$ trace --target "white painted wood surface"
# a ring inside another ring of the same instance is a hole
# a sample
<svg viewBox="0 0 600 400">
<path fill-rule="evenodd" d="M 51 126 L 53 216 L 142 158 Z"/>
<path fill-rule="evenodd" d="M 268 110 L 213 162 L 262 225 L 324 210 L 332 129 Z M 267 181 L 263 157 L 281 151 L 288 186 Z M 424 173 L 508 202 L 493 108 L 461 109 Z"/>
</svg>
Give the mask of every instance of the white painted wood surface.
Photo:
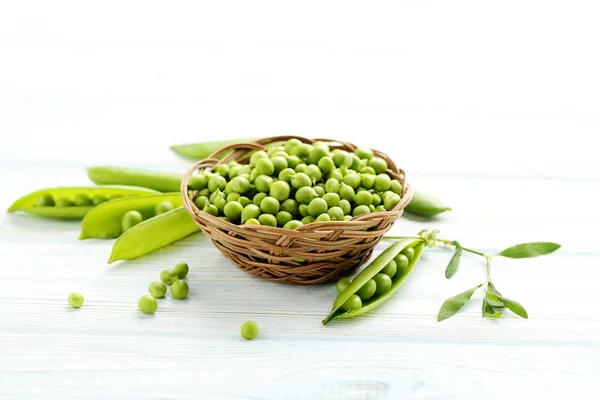
<svg viewBox="0 0 600 400">
<path fill-rule="evenodd" d="M 226 137 L 290 133 L 341 138 L 387 151 L 407 172 L 412 185 L 441 198 L 455 209 L 433 221 L 401 218 L 392 232 L 407 235 L 425 228 L 440 228 L 442 235 L 489 252 L 523 241 L 550 240 L 564 245 L 555 255 L 529 260 L 497 260 L 491 269 L 494 282 L 504 294 L 520 301 L 529 310 L 529 321 L 508 314 L 497 322 L 481 320 L 478 296 L 458 315 L 440 324 L 434 319 L 443 300 L 484 280 L 486 270 L 479 259 L 466 256 L 456 277 L 449 281 L 442 274 L 451 252 L 440 248 L 427 251 L 400 293 L 370 315 L 324 327 L 320 323 L 336 297 L 333 286 L 293 287 L 269 283 L 244 273 L 227 260 L 200 234 L 135 261 L 106 265 L 113 241 L 78 241 L 79 224 L 5 213 L 0 216 L 0 399 L 269 399 L 598 398 L 600 391 L 600 271 L 596 232 L 599 225 L 600 162 L 589 140 L 600 132 L 598 6 L 595 2 L 437 2 L 360 6 L 349 3 L 244 2 L 240 4 L 123 2 L 79 2 L 2 2 L 0 21 L 0 206 L 6 208 L 18 197 L 43 186 L 88 185 L 84 167 L 90 165 L 126 165 L 181 171 L 190 164 L 169 152 L 168 145 Z M 155 316 L 142 316 L 135 303 L 161 271 L 181 261 L 189 261 L 191 294 L 186 301 L 162 300 Z M 251 343 L 239 338 L 239 327 L 248 318 L 258 322 L 262 335 Z M 73 291 L 83 292 L 86 302 L 80 310 L 70 309 L 65 299 Z"/>
</svg>

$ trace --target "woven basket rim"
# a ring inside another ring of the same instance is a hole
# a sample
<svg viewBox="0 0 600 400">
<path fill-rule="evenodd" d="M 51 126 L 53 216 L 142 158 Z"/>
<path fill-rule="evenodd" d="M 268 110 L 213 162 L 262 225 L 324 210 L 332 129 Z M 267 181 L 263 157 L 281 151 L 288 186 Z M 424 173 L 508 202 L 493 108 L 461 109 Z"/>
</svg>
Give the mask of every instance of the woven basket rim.
<svg viewBox="0 0 600 400">
<path fill-rule="evenodd" d="M 406 182 L 406 174 L 403 170 L 396 167 L 394 162 L 383 152 L 373 149 L 374 154 L 383 158 L 397 171 L 391 171 L 399 176 L 403 188 L 400 201 L 393 210 L 373 212 L 357 216 L 348 221 L 317 221 L 306 224 L 292 230 L 264 225 L 255 225 L 237 224 L 221 219 L 198 208 L 194 201 L 197 191 L 193 191 L 194 195 L 190 198 L 188 184 L 194 172 L 209 168 L 212 172 L 215 166 L 227 163 L 232 160 L 227 157 L 220 159 L 216 158 L 230 150 L 244 149 L 249 150 L 267 150 L 266 144 L 277 142 L 284 142 L 293 138 L 309 144 L 316 142 L 337 143 L 354 149 L 358 147 L 350 143 L 336 140 L 319 138 L 315 139 L 310 139 L 300 136 L 286 135 L 284 136 L 274 136 L 262 138 L 253 142 L 242 142 L 225 146 L 204 159 L 197 162 L 186 171 L 183 177 L 180 188 L 184 207 L 195 223 L 201 226 L 196 219 L 200 215 L 206 220 L 218 225 L 231 226 L 230 231 L 241 229 L 251 232 L 263 232 L 276 233 L 292 237 L 302 238 L 308 233 L 314 233 L 320 231 L 327 232 L 326 226 L 363 226 L 359 222 L 388 217 L 396 219 L 401 215 L 403 210 L 413 198 L 412 187 Z M 212 167 L 201 167 L 205 164 L 213 164 Z M 390 168 L 385 173 L 390 174 Z"/>
</svg>

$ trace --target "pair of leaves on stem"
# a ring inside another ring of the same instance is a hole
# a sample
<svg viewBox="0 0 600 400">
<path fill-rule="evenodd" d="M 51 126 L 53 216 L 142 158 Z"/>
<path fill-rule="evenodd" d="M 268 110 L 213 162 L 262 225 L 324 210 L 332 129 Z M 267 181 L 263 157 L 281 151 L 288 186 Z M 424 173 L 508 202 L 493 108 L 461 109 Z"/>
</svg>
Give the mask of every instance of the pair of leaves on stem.
<svg viewBox="0 0 600 400">
<path fill-rule="evenodd" d="M 504 257 L 517 259 L 522 258 L 530 258 L 548 254 L 555 251 L 561 247 L 559 244 L 548 242 L 531 242 L 529 243 L 523 243 L 508 248 L 494 255 Z M 449 279 L 455 274 L 459 266 L 461 256 L 463 252 L 463 248 L 457 241 L 453 241 L 448 243 L 455 246 L 455 251 L 446 269 L 445 274 L 446 278 Z M 479 255 L 481 253 L 466 249 Z"/>
<path fill-rule="evenodd" d="M 488 282 L 482 304 L 482 316 L 493 319 L 497 319 L 501 317 L 506 308 L 521 317 L 527 319 L 528 315 L 526 311 L 522 305 L 516 301 L 506 298 L 499 293 L 491 282 Z M 440 322 L 453 316 L 470 300 L 472 296 L 483 284 L 480 284 L 466 291 L 448 299 L 444 302 L 438 313 L 437 321 Z"/>
</svg>

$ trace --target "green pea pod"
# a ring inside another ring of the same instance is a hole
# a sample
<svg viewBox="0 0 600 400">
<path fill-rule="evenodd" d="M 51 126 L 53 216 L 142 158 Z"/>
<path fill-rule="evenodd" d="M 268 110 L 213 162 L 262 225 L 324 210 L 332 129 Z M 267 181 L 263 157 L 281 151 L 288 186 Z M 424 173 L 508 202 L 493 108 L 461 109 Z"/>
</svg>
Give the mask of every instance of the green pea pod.
<svg viewBox="0 0 600 400">
<path fill-rule="evenodd" d="M 392 296 L 399 288 L 410 273 L 418 260 L 424 247 L 424 243 L 421 239 L 407 238 L 394 243 L 378 256 L 371 264 L 361 271 L 345 289 L 335 299 L 331 313 L 323 320 L 324 326 L 331 321 L 352 318 L 364 314 L 376 308 Z M 378 296 L 373 297 L 363 303 L 361 308 L 348 311 L 344 311 L 341 307 L 346 301 L 378 273 L 406 247 L 413 247 L 415 251 L 414 256 L 406 269 L 400 274 L 392 279 L 392 286 L 388 291 Z"/>
<path fill-rule="evenodd" d="M 54 199 L 63 198 L 72 200 L 76 195 L 84 195 L 91 199 L 95 196 L 102 196 L 107 199 L 118 197 L 125 197 L 157 193 L 159 192 L 144 187 L 126 186 L 108 186 L 80 187 L 59 187 L 43 189 L 36 191 L 24 196 L 17 200 L 8 208 L 8 212 L 13 212 L 18 211 L 42 217 L 66 219 L 81 219 L 96 207 L 92 205 L 86 206 L 37 206 L 38 199 L 44 195 L 51 195 Z"/>
<path fill-rule="evenodd" d="M 439 200 L 431 196 L 413 189 L 413 197 L 410 203 L 405 207 L 406 211 L 425 216 L 433 216 L 441 213 L 447 211 L 451 211 L 451 208 L 445 205 Z"/>
<path fill-rule="evenodd" d="M 88 176 L 94 183 L 99 184 L 131 185 L 144 187 L 163 192 L 175 192 L 179 191 L 182 177 L 181 173 L 156 171 L 136 168 L 105 166 L 87 167 Z"/>
<path fill-rule="evenodd" d="M 171 202 L 174 207 L 180 207 L 182 204 L 181 192 L 174 193 L 156 194 L 137 196 L 113 200 L 98 206 L 85 216 L 82 222 L 82 229 L 79 239 L 96 238 L 106 239 L 118 237 L 122 232 L 122 226 L 121 224 L 123 216 L 129 211 L 135 210 L 141 213 L 144 220 L 154 217 L 156 204 L 166 201 Z"/>
<path fill-rule="evenodd" d="M 111 255 L 108 261 L 109 264 L 118 260 L 131 260 L 152 252 L 184 238 L 196 232 L 200 231 L 200 227 L 192 220 L 189 214 L 184 207 L 180 207 L 147 220 L 135 226 L 120 236 L 114 244 Z"/>
<path fill-rule="evenodd" d="M 239 143 L 244 143 L 256 141 L 259 138 L 237 138 L 235 139 L 216 141 L 210 141 L 201 143 L 197 143 L 177 145 L 170 146 L 170 149 L 182 156 L 196 161 L 204 159 L 216 151 L 228 145 Z"/>
</svg>

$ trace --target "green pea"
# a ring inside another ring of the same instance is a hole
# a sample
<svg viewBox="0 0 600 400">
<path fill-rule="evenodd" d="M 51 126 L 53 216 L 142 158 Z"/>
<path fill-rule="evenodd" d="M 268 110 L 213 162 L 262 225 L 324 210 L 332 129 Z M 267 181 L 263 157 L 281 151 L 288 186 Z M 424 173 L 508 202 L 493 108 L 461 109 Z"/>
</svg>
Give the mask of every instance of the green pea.
<svg viewBox="0 0 600 400">
<path fill-rule="evenodd" d="M 327 193 L 337 193 L 339 192 L 340 184 L 338 180 L 334 178 L 331 178 L 326 181 L 325 185 L 325 189 Z"/>
<path fill-rule="evenodd" d="M 318 197 L 323 197 L 325 194 L 325 189 L 323 187 L 319 186 L 314 186 L 313 188 L 317 194 Z"/>
<path fill-rule="evenodd" d="M 196 198 L 195 203 L 198 208 L 198 209 L 202 210 L 206 205 L 209 201 L 207 197 L 205 196 L 200 196 Z"/>
<path fill-rule="evenodd" d="M 266 193 L 261 192 L 261 193 L 256 194 L 253 198 L 253 203 L 258 206 L 263 199 L 269 195 Z"/>
<path fill-rule="evenodd" d="M 410 262 L 414 258 L 415 252 L 414 248 L 410 247 L 406 247 L 408 248 L 404 248 L 401 252 L 401 254 L 405 255 L 409 261 Z"/>
<path fill-rule="evenodd" d="M 280 207 L 281 211 L 286 211 L 290 213 L 290 214 L 294 216 L 298 215 L 299 207 L 299 205 L 297 201 L 293 199 L 286 199 L 281 203 Z"/>
<path fill-rule="evenodd" d="M 395 260 L 391 260 L 380 272 L 386 275 L 388 275 L 392 279 L 395 275 L 398 269 Z"/>
<path fill-rule="evenodd" d="M 296 191 L 295 198 L 298 203 L 303 204 L 308 204 L 314 199 L 318 197 L 317 193 L 315 189 L 311 187 L 305 186 L 306 187 L 302 187 Z"/>
<path fill-rule="evenodd" d="M 318 162 L 318 167 L 322 172 L 323 173 L 328 174 L 335 169 L 335 164 L 331 157 L 322 157 Z"/>
<path fill-rule="evenodd" d="M 390 277 L 387 275 L 383 273 L 377 273 L 373 278 L 376 284 L 377 288 L 375 294 L 376 295 L 378 296 L 385 293 L 389 291 L 392 285 L 392 281 Z"/>
<path fill-rule="evenodd" d="M 84 297 L 80 293 L 74 292 L 76 293 L 71 293 L 68 297 L 68 302 L 72 308 L 80 308 L 84 302 Z"/>
<path fill-rule="evenodd" d="M 322 173 L 318 166 L 314 165 L 309 165 L 305 168 L 304 173 L 309 176 L 313 183 L 315 183 L 321 180 L 322 178 Z"/>
<path fill-rule="evenodd" d="M 373 193 L 371 196 L 372 202 L 370 203 L 376 207 L 380 205 L 382 200 L 381 199 L 380 195 L 376 193 Z"/>
<path fill-rule="evenodd" d="M 222 176 L 223 177 L 227 177 L 229 173 L 229 166 L 225 164 L 219 164 L 214 167 L 214 172 Z"/>
<path fill-rule="evenodd" d="M 43 193 L 38 199 L 36 205 L 38 207 L 51 207 L 55 205 L 55 201 L 53 196 L 52 195 L 48 193 Z"/>
<path fill-rule="evenodd" d="M 353 173 L 351 174 L 347 174 L 343 179 L 343 183 L 344 183 L 349 186 L 356 190 L 361 184 L 361 177 L 359 174 Z"/>
<path fill-rule="evenodd" d="M 357 172 L 364 166 L 362 160 L 354 154 L 350 154 L 350 155 L 352 162 L 350 169 L 351 169 Z"/>
<path fill-rule="evenodd" d="M 384 212 L 389 211 L 384 207 L 386 206 L 380 205 L 375 208 L 376 213 L 377 212 Z"/>
<path fill-rule="evenodd" d="M 253 321 L 246 321 L 241 327 L 240 331 L 242 338 L 246 339 L 247 340 L 251 340 L 255 339 L 258 335 L 259 333 L 259 329 L 257 324 Z"/>
<path fill-rule="evenodd" d="M 69 207 L 73 206 L 73 202 L 68 198 L 64 197 L 59 197 L 61 198 L 56 199 L 55 206 L 58 207 Z"/>
<path fill-rule="evenodd" d="M 160 274 L 160 280 L 167 285 L 171 285 L 176 278 L 177 280 L 177 273 L 173 270 L 163 270 Z"/>
<path fill-rule="evenodd" d="M 311 187 L 312 185 L 312 181 L 310 177 L 306 174 L 302 172 L 300 172 L 292 176 L 291 181 L 292 186 L 296 189 L 299 189 L 303 187 Z"/>
<path fill-rule="evenodd" d="M 366 174 L 362 174 L 360 175 L 362 188 L 370 189 L 372 188 L 374 184 L 376 179 L 376 175 Z"/>
<path fill-rule="evenodd" d="M 200 173 L 202 174 L 192 176 L 189 181 L 188 186 L 193 190 L 201 190 L 207 187 L 208 177 L 209 176 L 204 173 Z"/>
<path fill-rule="evenodd" d="M 341 182 L 343 180 L 343 176 L 339 170 L 340 169 L 336 169 L 332 171 L 327 175 L 327 179 L 335 179 L 339 182 Z"/>
<path fill-rule="evenodd" d="M 338 203 L 338 207 L 340 207 L 343 211 L 344 215 L 348 215 L 351 213 L 352 209 L 350 202 L 347 200 L 343 199 Z"/>
<path fill-rule="evenodd" d="M 278 147 L 271 149 L 274 151 L 269 151 L 268 154 L 271 158 L 272 159 L 275 157 L 284 157 L 286 160 L 288 156 L 289 156 L 287 152 L 285 152 L 284 148 L 279 146 Z"/>
<path fill-rule="evenodd" d="M 349 311 L 361 308 L 362 307 L 362 303 L 361 299 L 357 294 L 353 294 L 343 303 L 341 307 L 346 310 Z"/>
<path fill-rule="evenodd" d="M 219 209 L 213 204 L 208 203 L 203 209 L 203 211 L 214 216 L 218 216 L 219 212 Z"/>
<path fill-rule="evenodd" d="M 257 164 L 258 160 L 266 158 L 268 158 L 268 154 L 264 151 L 261 150 L 256 152 L 251 156 L 249 166 L 251 167 L 255 167 Z"/>
<path fill-rule="evenodd" d="M 210 197 L 210 193 L 208 189 L 206 188 L 204 189 L 203 189 L 198 192 L 198 196 Z"/>
<path fill-rule="evenodd" d="M 328 207 L 327 203 L 324 199 L 320 198 L 315 198 L 310 202 L 308 206 L 308 213 L 314 217 L 318 217 L 320 214 L 328 212 L 327 211 Z"/>
<path fill-rule="evenodd" d="M 352 215 L 346 215 L 343 217 L 343 221 L 349 221 L 353 219 Z"/>
<path fill-rule="evenodd" d="M 353 188 L 345 183 L 342 183 L 339 190 L 339 194 L 341 198 L 350 202 L 354 200 L 355 193 Z"/>
<path fill-rule="evenodd" d="M 303 224 L 301 221 L 295 220 L 291 220 L 283 226 L 284 229 L 293 230 L 299 227 L 303 226 Z"/>
<path fill-rule="evenodd" d="M 155 206 L 155 215 L 159 215 L 165 213 L 174 209 L 174 207 L 172 203 L 168 201 L 164 201 L 159 203 Z"/>
<path fill-rule="evenodd" d="M 285 226 L 288 222 L 292 220 L 293 218 L 292 214 L 286 211 L 279 211 L 276 216 L 278 226 L 281 227 Z"/>
<path fill-rule="evenodd" d="M 179 263 L 175 265 L 174 270 L 176 273 L 178 278 L 180 279 L 184 278 L 188 275 L 189 271 L 189 267 L 187 263 Z"/>
<path fill-rule="evenodd" d="M 167 289 L 166 285 L 162 282 L 161 281 L 151 282 L 148 288 L 148 290 L 151 296 L 158 299 L 158 298 L 162 298 L 166 295 Z"/>
<path fill-rule="evenodd" d="M 154 314 L 158 308 L 158 304 L 157 299 L 149 295 L 143 295 L 138 301 L 138 308 L 142 313 L 147 314 Z"/>
<path fill-rule="evenodd" d="M 224 209 L 227 203 L 226 198 L 225 200 L 224 196 L 220 196 L 222 197 L 217 197 L 213 203 L 218 209 L 220 213 L 224 213 Z"/>
<path fill-rule="evenodd" d="M 287 159 L 288 166 L 290 169 L 294 169 L 295 167 L 301 163 L 301 160 L 296 156 L 289 156 Z"/>
<path fill-rule="evenodd" d="M 277 220 L 275 216 L 276 215 L 266 214 L 261 214 L 258 219 L 261 225 L 271 226 L 273 227 L 277 227 Z"/>
<path fill-rule="evenodd" d="M 261 225 L 260 221 L 259 220 L 254 218 L 250 218 L 243 223 L 246 225 Z"/>
<path fill-rule="evenodd" d="M 178 299 L 182 299 L 188 296 L 189 292 L 189 287 L 188 283 L 184 280 L 177 279 L 172 283 L 171 288 L 171 294 L 173 298 Z"/>
<path fill-rule="evenodd" d="M 333 206 L 327 211 L 332 221 L 342 221 L 344 216 L 344 211 L 338 206 Z"/>
<path fill-rule="evenodd" d="M 313 147 L 310 152 L 308 158 L 308 162 L 311 164 L 317 165 L 321 159 L 328 156 L 329 152 L 327 147 L 322 146 L 318 145 L 320 146 L 313 146 Z"/>
<path fill-rule="evenodd" d="M 274 173 L 275 172 L 275 168 L 272 161 L 270 159 L 266 158 L 262 158 L 257 161 L 256 166 L 257 167 L 255 167 L 259 174 L 270 175 Z"/>
<path fill-rule="evenodd" d="M 303 217 L 301 221 L 304 225 L 311 223 L 316 221 L 317 220 L 313 217 L 309 215 L 308 215 L 304 217 Z"/>
<path fill-rule="evenodd" d="M 298 158 L 304 159 L 308 157 L 313 148 L 313 146 L 309 144 L 303 143 L 300 144 L 292 148 L 289 152 L 290 155 L 294 155 L 300 157 Z"/>
<path fill-rule="evenodd" d="M 292 138 L 287 141 L 284 147 L 284 150 L 288 153 L 290 153 L 291 149 L 294 147 L 303 143 L 299 140 L 295 138 Z"/>
<path fill-rule="evenodd" d="M 391 183 L 390 188 L 391 191 L 399 195 L 403 194 L 402 193 L 402 187 L 401 183 L 397 180 L 393 179 Z"/>
<path fill-rule="evenodd" d="M 383 173 L 376 176 L 374 184 L 374 188 L 380 192 L 383 192 L 389 190 L 392 182 L 390 176 L 384 173 Z"/>
<path fill-rule="evenodd" d="M 361 159 L 366 159 L 368 160 L 372 158 L 373 156 L 373 152 L 370 148 L 362 147 L 358 147 L 354 152 L 355 155 L 357 156 Z"/>
<path fill-rule="evenodd" d="M 260 207 L 254 204 L 249 204 L 244 207 L 242 212 L 241 213 L 241 219 L 242 223 L 250 219 L 254 219 L 258 218 L 261 214 L 261 210 Z"/>
<path fill-rule="evenodd" d="M 126 213 L 125 213 L 121 221 L 122 231 L 125 232 L 133 227 L 138 224 L 142 222 L 143 218 L 140 212 L 136 211 L 137 210 L 133 210 Z"/>
<path fill-rule="evenodd" d="M 246 193 L 250 187 L 250 183 L 248 179 L 239 176 L 234 178 L 231 182 L 232 186 L 232 190 L 237 193 L 242 194 Z"/>
<path fill-rule="evenodd" d="M 375 205 L 374 207 L 371 203 L 370 205 L 368 205 L 370 212 L 375 212 L 376 210 Z"/>
<path fill-rule="evenodd" d="M 237 176 L 240 172 L 241 167 L 239 166 L 230 166 L 229 172 L 228 175 L 229 179 L 231 180 Z"/>
<path fill-rule="evenodd" d="M 225 193 L 223 194 L 227 195 L 234 192 L 232 182 L 227 182 L 225 187 L 222 193 Z"/>
<path fill-rule="evenodd" d="M 336 289 L 338 293 L 340 293 L 348 287 L 352 281 L 353 280 L 349 277 L 344 277 L 340 279 L 339 279 L 336 284 Z"/>
<path fill-rule="evenodd" d="M 90 198 L 85 194 L 80 193 L 80 194 L 75 195 L 74 200 L 74 205 L 78 207 L 84 207 L 91 206 L 92 202 Z"/>
<path fill-rule="evenodd" d="M 264 193 L 268 193 L 272 184 L 273 184 L 273 180 L 274 179 L 269 176 L 265 175 L 260 175 L 256 178 L 255 183 L 255 185 L 258 191 Z"/>
<path fill-rule="evenodd" d="M 388 165 L 387 167 L 387 163 L 383 158 L 377 157 L 373 157 L 368 161 L 368 166 L 372 167 L 378 175 L 386 172 Z"/>
<path fill-rule="evenodd" d="M 329 147 L 325 142 L 321 141 L 318 141 L 311 144 L 315 147 L 320 147 L 324 149 L 328 152 L 330 151 Z"/>
<path fill-rule="evenodd" d="M 358 296 L 360 297 L 362 301 L 365 301 L 372 297 L 375 293 L 377 289 L 377 285 L 375 281 L 371 279 L 365 283 L 357 292 Z"/>
<path fill-rule="evenodd" d="M 244 208 L 241 204 L 235 201 L 227 203 L 226 203 L 223 210 L 226 217 L 230 219 L 232 221 L 236 221 L 240 219 L 242 212 Z"/>
<path fill-rule="evenodd" d="M 95 206 L 97 206 L 107 201 L 108 200 L 105 196 L 101 195 L 94 195 L 91 200 L 92 204 Z"/>
<path fill-rule="evenodd" d="M 325 193 L 322 198 L 325 200 L 329 208 L 333 207 L 338 205 L 340 201 L 340 196 L 336 193 Z"/>
<path fill-rule="evenodd" d="M 211 176 L 208 182 L 208 188 L 210 192 L 214 192 L 218 190 L 224 190 L 227 183 L 225 179 L 225 178 L 220 175 L 215 175 Z"/>
<path fill-rule="evenodd" d="M 329 214 L 327 213 L 321 213 L 316 219 L 317 222 L 327 222 L 331 221 L 331 218 Z"/>
<path fill-rule="evenodd" d="M 395 208 L 396 206 L 401 200 L 400 196 L 394 193 L 391 195 L 389 195 L 384 198 L 384 205 L 386 209 L 391 210 Z"/>
<path fill-rule="evenodd" d="M 274 198 L 280 201 L 286 200 L 290 195 L 290 186 L 286 182 L 282 181 L 275 181 L 271 186 L 269 194 L 270 194 L 270 197 Z"/>
<path fill-rule="evenodd" d="M 373 199 L 371 194 L 367 191 L 360 191 L 355 195 L 354 200 L 357 205 L 363 205 L 370 206 L 372 203 Z"/>
<path fill-rule="evenodd" d="M 236 202 L 240 199 L 241 195 L 239 193 L 233 192 L 229 194 L 228 194 L 226 199 L 228 203 L 229 202 Z"/>
<path fill-rule="evenodd" d="M 305 217 L 310 215 L 308 211 L 308 205 L 306 204 L 300 204 L 299 207 L 299 212 L 301 216 Z"/>
<path fill-rule="evenodd" d="M 362 174 L 375 175 L 376 175 L 376 173 L 374 169 L 372 167 L 366 166 L 367 167 L 362 167 L 359 172 Z"/>
<path fill-rule="evenodd" d="M 280 172 L 288 167 L 288 163 L 285 157 L 281 156 L 273 156 L 271 160 L 273 164 L 275 170 L 274 172 L 275 174 L 279 174 Z"/>
<path fill-rule="evenodd" d="M 394 258 L 395 264 L 396 262 L 398 272 L 403 272 L 407 268 L 409 264 L 409 260 L 407 256 L 401 253 Z"/>
<path fill-rule="evenodd" d="M 279 202 L 276 198 L 272 197 L 266 197 L 261 201 L 260 206 L 262 212 L 275 215 L 279 210 L 280 206 Z"/>
<path fill-rule="evenodd" d="M 287 182 L 287 183 L 291 185 L 293 176 L 295 176 L 296 172 L 291 168 L 286 168 L 279 173 L 278 178 L 279 180 Z"/>
<path fill-rule="evenodd" d="M 344 166 L 349 168 L 352 164 L 352 159 L 349 153 L 343 150 L 334 154 L 333 154 L 332 158 L 334 162 L 334 164 L 338 167 Z"/>
<path fill-rule="evenodd" d="M 352 213 L 353 218 L 354 217 L 358 217 L 357 216 L 370 213 L 370 210 L 368 206 L 362 205 L 358 205 L 360 206 L 355 207 Z"/>
</svg>

